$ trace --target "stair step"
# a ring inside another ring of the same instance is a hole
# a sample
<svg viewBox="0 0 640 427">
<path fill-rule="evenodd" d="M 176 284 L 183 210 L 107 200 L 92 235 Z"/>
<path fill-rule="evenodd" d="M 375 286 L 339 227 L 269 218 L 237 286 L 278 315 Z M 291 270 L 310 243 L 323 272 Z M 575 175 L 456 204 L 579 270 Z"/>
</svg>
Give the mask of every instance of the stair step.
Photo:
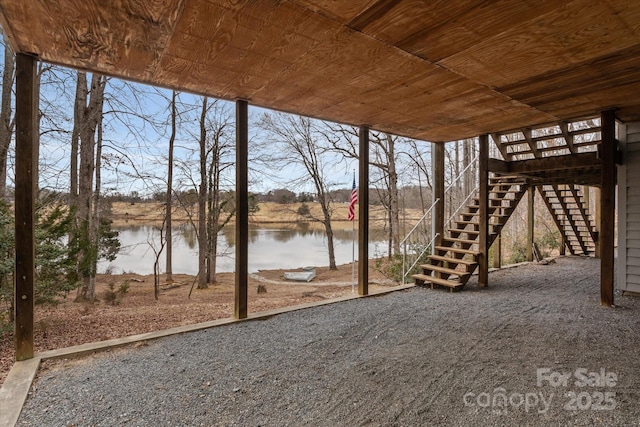
<svg viewBox="0 0 640 427">
<path fill-rule="evenodd" d="M 495 205 L 493 206 L 489 205 L 488 207 L 490 212 L 493 211 L 494 211 L 499 208 L 504 208 L 506 209 L 510 207 L 508 207 L 499 205 Z M 479 208 L 479 204 L 471 204 L 466 206 L 470 209 L 474 209 L 478 210 Z M 477 213 L 475 212 L 470 212 L 467 214 L 472 214 L 477 215 Z"/>
<path fill-rule="evenodd" d="M 488 191 L 491 194 L 516 194 L 520 192 L 521 191 L 514 190 L 508 189 L 510 190 L 502 190 L 492 189 Z"/>
<path fill-rule="evenodd" d="M 431 276 L 420 274 L 415 274 L 411 276 L 416 280 L 426 283 L 431 283 L 433 289 L 433 284 L 435 284 L 451 288 L 451 290 L 458 288 L 462 288 L 464 285 L 463 283 L 438 278 Z"/>
<path fill-rule="evenodd" d="M 435 245 L 435 249 L 441 251 L 449 251 L 459 253 L 470 254 L 475 256 L 479 254 L 479 251 L 468 249 L 464 249 L 456 247 L 436 246 Z"/>
<path fill-rule="evenodd" d="M 440 266 L 432 264 L 422 264 L 424 265 L 420 265 L 420 268 L 424 270 L 437 271 L 435 272 L 445 273 L 451 275 L 455 275 L 459 277 L 469 275 L 469 273 L 467 272 L 460 271 L 453 269 Z"/>
<path fill-rule="evenodd" d="M 450 233 L 464 233 L 478 235 L 480 234 L 480 231 L 478 230 L 457 229 L 449 229 Z"/>
<path fill-rule="evenodd" d="M 465 239 L 450 237 L 445 237 L 443 240 L 460 243 L 463 244 L 467 244 L 471 245 L 479 243 L 476 241 L 478 240 L 473 240 Z"/>
<path fill-rule="evenodd" d="M 455 221 L 454 222 L 454 223 L 459 224 L 463 224 L 467 225 L 471 224 L 474 225 L 478 225 L 479 227 L 479 222 L 477 221 L 459 220 Z"/>
<path fill-rule="evenodd" d="M 468 266 L 472 266 L 478 263 L 474 260 L 469 260 L 453 258 L 444 256 L 436 255 L 429 255 L 429 259 L 433 259 L 433 260 L 445 262 L 453 264 L 463 264 Z"/>
</svg>

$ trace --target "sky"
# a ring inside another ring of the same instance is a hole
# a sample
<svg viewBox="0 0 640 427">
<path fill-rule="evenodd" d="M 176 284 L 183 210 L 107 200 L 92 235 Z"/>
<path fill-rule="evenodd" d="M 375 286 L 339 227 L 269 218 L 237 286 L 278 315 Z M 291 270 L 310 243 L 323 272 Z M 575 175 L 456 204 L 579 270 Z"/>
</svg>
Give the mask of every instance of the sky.
<svg viewBox="0 0 640 427">
<path fill-rule="evenodd" d="M 170 117 L 169 106 L 171 91 L 112 78 L 107 85 L 104 111 L 102 189 L 104 195 L 113 193 L 150 195 L 166 188 L 167 158 L 170 129 L 168 125 Z M 73 103 L 75 94 L 76 72 L 70 69 L 41 63 L 42 78 L 40 100 L 41 119 L 40 174 L 40 187 L 63 192 L 68 191 L 69 175 L 70 141 L 73 124 Z M 274 167 L 259 161 L 262 156 L 252 146 L 256 147 L 267 137 L 257 124 L 263 114 L 275 112 L 250 105 L 250 158 L 256 156 L 255 161 L 250 160 L 250 192 L 264 193 L 277 188 L 287 188 L 295 192 L 315 192 L 309 181 L 293 186 L 291 178 L 306 176 L 300 164 Z M 197 167 L 200 97 L 180 92 L 178 125 L 175 146 L 174 186 L 191 187 L 198 183 Z M 328 176 L 335 188 L 350 189 L 359 164 L 353 159 L 346 160 L 335 154 L 326 158 Z M 211 99 L 217 113 L 210 116 L 231 121 L 225 136 L 230 144 L 234 143 L 235 103 Z M 222 186 L 232 189 L 235 181 L 234 169 L 229 169 Z M 13 158 L 9 156 L 9 186 L 13 176 Z M 408 174 L 403 180 L 411 184 L 412 174 Z M 430 152 L 430 144 L 424 143 L 425 151 Z M 234 161 L 232 152 L 227 161 Z"/>
</svg>

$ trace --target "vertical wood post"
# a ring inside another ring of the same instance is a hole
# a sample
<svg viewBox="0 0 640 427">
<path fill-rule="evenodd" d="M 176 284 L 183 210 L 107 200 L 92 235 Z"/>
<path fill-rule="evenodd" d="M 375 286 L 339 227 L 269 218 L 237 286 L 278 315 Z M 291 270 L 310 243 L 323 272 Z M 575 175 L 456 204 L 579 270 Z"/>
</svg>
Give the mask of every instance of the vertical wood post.
<svg viewBox="0 0 640 427">
<path fill-rule="evenodd" d="M 33 358 L 34 352 L 34 292 L 35 270 L 35 205 L 37 189 L 37 144 L 36 123 L 37 119 L 36 58 L 31 56 L 18 53 L 16 57 L 16 106 L 15 121 L 16 125 L 15 194 L 15 277 L 14 281 L 15 307 L 15 360 L 23 360 Z"/>
<path fill-rule="evenodd" d="M 501 248 L 502 248 L 501 239 L 501 234 L 498 234 L 496 237 L 492 246 L 493 248 L 493 267 L 496 268 L 501 268 L 502 262 L 502 256 L 501 258 L 502 253 Z"/>
<path fill-rule="evenodd" d="M 526 250 L 527 261 L 529 262 L 533 261 L 533 255 L 534 233 L 534 212 L 535 190 L 535 186 L 531 185 L 528 190 L 528 195 L 527 216 L 528 220 L 527 229 L 527 252 Z"/>
<path fill-rule="evenodd" d="M 368 295 L 368 260 L 369 256 L 368 252 L 369 230 L 369 189 L 368 185 L 369 173 L 369 130 L 368 126 L 361 126 L 359 132 L 359 182 L 358 205 L 358 294 L 362 296 Z"/>
<path fill-rule="evenodd" d="M 478 284 L 480 288 L 488 286 L 488 256 L 489 208 L 488 210 L 489 197 L 488 193 L 489 189 L 488 162 L 489 154 L 488 156 L 489 148 L 488 137 L 486 134 L 479 137 L 479 232 L 479 256 L 478 254 L 479 270 Z"/>
<path fill-rule="evenodd" d="M 601 195 L 602 193 L 600 188 L 595 188 L 595 222 L 596 234 L 598 237 L 597 241 L 595 243 L 595 252 L 594 254 L 595 258 L 601 258 L 601 248 L 599 236 L 600 236 L 601 232 L 601 205 L 602 207 Z"/>
<path fill-rule="evenodd" d="M 236 319 L 246 318 L 248 313 L 248 244 L 249 240 L 248 223 L 249 212 L 248 193 L 248 103 L 244 100 L 237 100 L 236 105 L 236 261 L 234 314 Z"/>
<path fill-rule="evenodd" d="M 438 203 L 434 207 L 432 218 L 433 224 L 432 230 L 434 236 L 438 235 L 435 239 L 435 245 L 440 245 L 444 234 L 444 212 L 445 202 L 444 198 L 445 194 L 444 175 L 445 151 L 444 143 L 434 143 L 432 147 L 433 199 L 434 204 L 438 199 Z"/>
<path fill-rule="evenodd" d="M 602 163 L 601 188 L 601 208 L 599 240 L 600 244 L 601 274 L 601 304 L 605 306 L 612 306 L 614 302 L 614 243 L 615 219 L 616 164 L 615 160 L 617 147 L 615 136 L 615 116 L 614 111 L 610 110 L 601 113 L 601 135 L 600 156 Z"/>
</svg>

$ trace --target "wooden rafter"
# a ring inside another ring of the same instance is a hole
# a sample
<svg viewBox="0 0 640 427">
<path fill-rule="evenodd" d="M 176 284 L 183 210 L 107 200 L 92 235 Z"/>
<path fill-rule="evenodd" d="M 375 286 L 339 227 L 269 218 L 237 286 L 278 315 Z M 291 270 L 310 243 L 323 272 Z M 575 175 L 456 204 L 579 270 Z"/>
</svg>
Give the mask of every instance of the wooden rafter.
<svg viewBox="0 0 640 427">
<path fill-rule="evenodd" d="M 507 161 L 511 161 L 513 156 L 512 155 L 508 150 L 507 146 L 502 143 L 502 139 L 500 134 L 494 132 L 491 136 L 493 140 L 495 145 L 502 155 L 505 160 Z"/>
<path fill-rule="evenodd" d="M 515 174 L 537 172 L 544 172 L 558 170 L 563 170 L 585 168 L 598 168 L 602 165 L 595 152 L 587 152 L 571 155 L 546 157 L 526 160 L 514 161 L 508 163 L 508 172 Z"/>
<path fill-rule="evenodd" d="M 560 130 L 561 128 L 562 135 L 566 143 L 569 150 L 572 154 L 576 153 L 576 149 L 574 145 L 574 134 L 570 133 L 568 127 L 568 123 L 566 122 L 560 122 L 559 124 Z"/>
<path fill-rule="evenodd" d="M 529 146 L 531 151 L 535 158 L 540 158 L 540 153 L 538 150 L 537 144 L 536 142 L 532 140 L 532 132 L 531 128 L 524 128 L 523 127 L 522 132 L 526 141 Z"/>
</svg>

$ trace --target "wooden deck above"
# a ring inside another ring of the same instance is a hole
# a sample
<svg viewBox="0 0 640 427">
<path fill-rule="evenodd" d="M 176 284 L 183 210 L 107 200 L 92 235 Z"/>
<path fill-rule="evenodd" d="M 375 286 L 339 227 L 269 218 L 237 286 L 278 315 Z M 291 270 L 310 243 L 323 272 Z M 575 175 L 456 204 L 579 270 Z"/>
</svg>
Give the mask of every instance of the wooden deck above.
<svg viewBox="0 0 640 427">
<path fill-rule="evenodd" d="M 547 185 L 570 184 L 596 186 L 601 186 L 601 161 L 597 156 L 597 152 L 588 152 L 584 153 L 565 155 L 535 159 L 506 162 L 495 159 L 489 159 L 489 170 L 495 173 L 522 177 L 527 183 L 535 185 Z"/>
<path fill-rule="evenodd" d="M 570 122 L 560 122 L 556 125 L 522 129 L 492 135 L 494 144 L 502 159 L 489 159 L 489 169 L 494 173 L 519 176 L 534 185 L 551 185 L 570 184 L 596 186 L 601 186 L 602 163 L 598 151 L 601 141 L 600 118 L 589 118 Z"/>
<path fill-rule="evenodd" d="M 625 0 L 511 0 L 507 1 L 311 0 L 118 0 L 0 0 L 0 21 L 14 51 L 33 54 L 46 61 L 161 86 L 199 93 L 225 99 L 245 99 L 254 105 L 352 124 L 435 142 L 446 141 L 558 122 L 615 108 L 617 117 L 624 121 L 640 120 L 640 100 L 628 94 L 640 93 L 640 2 Z"/>
</svg>

